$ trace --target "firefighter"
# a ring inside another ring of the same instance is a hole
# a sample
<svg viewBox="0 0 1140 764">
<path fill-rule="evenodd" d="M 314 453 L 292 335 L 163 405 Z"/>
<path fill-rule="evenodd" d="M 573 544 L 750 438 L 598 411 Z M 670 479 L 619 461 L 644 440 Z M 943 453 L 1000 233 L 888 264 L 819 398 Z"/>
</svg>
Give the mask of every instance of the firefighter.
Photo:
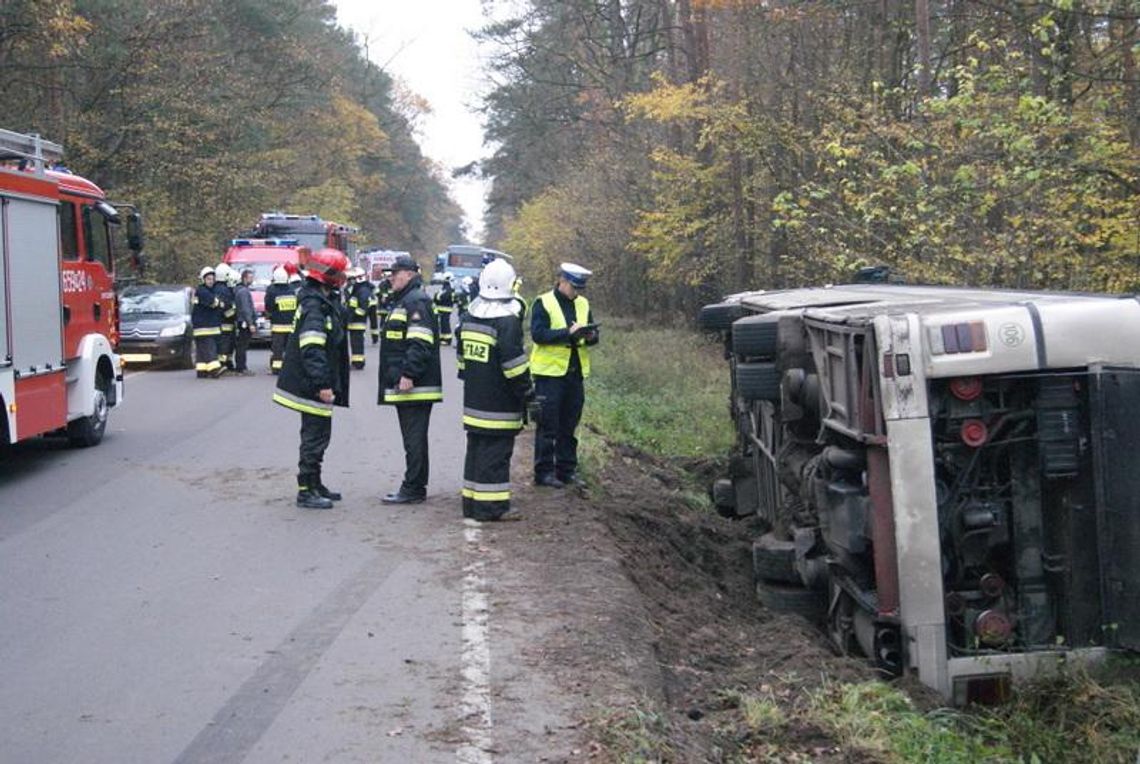
<svg viewBox="0 0 1140 764">
<path fill-rule="evenodd" d="M 399 489 L 384 496 L 381 500 L 387 504 L 421 503 L 425 498 L 429 472 L 428 431 L 432 405 L 443 400 L 437 325 L 431 299 L 423 289 L 418 265 L 408 254 L 397 255 L 391 267 L 392 306 L 384 325 L 380 349 L 379 404 L 396 406 L 406 458 L 405 476 Z"/>
<path fill-rule="evenodd" d="M 222 304 L 222 316 L 221 331 L 218 341 L 218 359 L 226 369 L 233 369 L 233 355 L 235 344 L 235 331 L 236 311 L 235 294 L 233 286 L 236 281 L 236 272 L 225 263 L 219 263 L 215 270 L 216 275 L 214 290 Z"/>
<path fill-rule="evenodd" d="M 201 269 L 199 276 L 200 282 L 194 293 L 191 319 L 195 348 L 197 377 L 201 378 L 221 376 L 224 368 L 218 358 L 217 343 L 221 332 L 222 312 L 222 304 L 214 290 L 216 275 L 214 268 L 208 266 Z"/>
<path fill-rule="evenodd" d="M 372 286 L 364 277 L 364 271 L 358 267 L 350 268 L 347 276 L 348 280 L 345 292 L 346 304 L 348 311 L 348 329 L 351 353 L 350 357 L 352 368 L 357 369 L 364 369 L 366 359 L 364 348 L 365 333 L 368 329 L 368 311 L 373 299 Z"/>
<path fill-rule="evenodd" d="M 438 317 L 440 332 L 440 343 L 446 345 L 451 345 L 452 339 L 451 319 L 455 306 L 455 294 L 451 281 L 451 276 L 447 273 L 439 290 L 433 298 L 434 308 Z"/>
<path fill-rule="evenodd" d="M 590 374 L 589 347 L 598 343 L 599 337 L 584 291 L 591 271 L 572 263 L 562 263 L 555 288 L 537 297 L 531 308 L 531 335 L 533 343 L 530 361 L 537 397 L 543 404 L 537 422 L 534 452 L 534 477 L 536 485 L 559 488 L 566 484 L 579 482 L 576 432 L 584 402 L 584 381 Z"/>
<path fill-rule="evenodd" d="M 377 302 L 377 308 L 378 322 L 381 328 L 386 320 L 391 308 L 392 291 L 390 270 L 383 270 L 383 277 L 376 285 L 375 297 Z"/>
<path fill-rule="evenodd" d="M 463 517 L 483 521 L 500 520 L 510 509 L 510 465 L 515 438 L 524 426 L 524 408 L 535 397 L 528 368 L 529 360 L 523 345 L 523 330 L 517 302 L 512 298 L 511 285 L 515 278 L 514 270 L 505 260 L 497 259 L 486 266 L 480 275 L 480 296 L 473 301 L 457 332 L 457 349 L 464 381 L 463 422 L 467 440 L 462 493 Z"/>
<path fill-rule="evenodd" d="M 304 282 L 297 295 L 296 327 L 289 340 L 273 398 L 274 402 L 301 414 L 297 506 L 308 509 L 328 509 L 342 496 L 324 485 L 322 478 L 322 461 L 331 438 L 333 407 L 349 405 L 349 386 L 348 347 L 341 309 L 331 297 L 344 282 L 350 263 L 344 254 L 334 249 L 321 249 L 309 257 Z"/>
<path fill-rule="evenodd" d="M 288 283 L 288 272 L 280 265 L 273 270 L 272 282 L 265 290 L 265 311 L 270 321 L 271 341 L 270 373 L 276 374 L 280 372 L 285 350 L 289 337 L 293 330 L 293 322 L 297 304 L 295 287 Z"/>
<path fill-rule="evenodd" d="M 246 268 L 240 272 L 240 281 L 234 290 L 235 296 L 236 322 L 234 366 L 236 374 L 248 376 L 254 373 L 248 369 L 247 360 L 247 353 L 253 332 L 256 327 L 256 315 L 251 290 L 254 274 L 251 269 Z"/>
</svg>

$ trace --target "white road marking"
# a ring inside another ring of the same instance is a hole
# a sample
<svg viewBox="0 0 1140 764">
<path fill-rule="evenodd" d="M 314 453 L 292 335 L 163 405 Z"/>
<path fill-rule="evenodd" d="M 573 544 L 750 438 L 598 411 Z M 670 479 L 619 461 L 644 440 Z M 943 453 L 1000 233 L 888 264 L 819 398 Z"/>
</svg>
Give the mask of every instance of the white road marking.
<svg viewBox="0 0 1140 764">
<path fill-rule="evenodd" d="M 479 522 L 467 519 L 464 531 L 466 560 L 462 589 L 462 640 L 461 663 L 463 686 L 461 709 L 465 742 L 457 751 L 457 760 L 462 764 L 488 764 L 492 763 L 490 670 L 489 625 L 489 609 L 483 560 L 480 552 L 481 528 Z"/>
</svg>

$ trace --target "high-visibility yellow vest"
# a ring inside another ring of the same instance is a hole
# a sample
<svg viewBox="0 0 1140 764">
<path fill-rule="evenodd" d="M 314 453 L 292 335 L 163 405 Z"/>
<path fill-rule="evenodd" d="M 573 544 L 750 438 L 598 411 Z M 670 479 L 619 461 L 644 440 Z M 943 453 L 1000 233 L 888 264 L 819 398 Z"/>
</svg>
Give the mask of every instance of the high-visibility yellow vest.
<svg viewBox="0 0 1140 764">
<path fill-rule="evenodd" d="M 551 345 L 534 343 L 530 360 L 531 375 L 564 377 L 568 370 L 572 352 L 570 345 Z M 541 295 L 538 299 L 548 314 L 551 329 L 556 330 L 569 328 L 562 310 L 553 290 Z M 577 296 L 573 302 L 575 309 L 575 322 L 581 325 L 587 325 L 590 311 L 588 300 L 583 296 Z M 585 345 L 585 339 L 580 339 L 576 341 L 583 378 L 588 378 L 590 371 L 589 353 Z"/>
</svg>

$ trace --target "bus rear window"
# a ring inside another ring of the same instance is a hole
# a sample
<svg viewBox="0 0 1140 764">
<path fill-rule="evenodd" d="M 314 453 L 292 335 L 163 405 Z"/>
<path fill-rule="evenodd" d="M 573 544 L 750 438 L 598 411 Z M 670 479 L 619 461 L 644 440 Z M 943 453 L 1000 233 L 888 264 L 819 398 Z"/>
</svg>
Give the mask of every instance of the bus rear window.
<svg viewBox="0 0 1140 764">
<path fill-rule="evenodd" d="M 459 268 L 480 269 L 482 266 L 482 255 L 478 253 L 450 253 L 448 259 L 448 268 Z"/>
</svg>

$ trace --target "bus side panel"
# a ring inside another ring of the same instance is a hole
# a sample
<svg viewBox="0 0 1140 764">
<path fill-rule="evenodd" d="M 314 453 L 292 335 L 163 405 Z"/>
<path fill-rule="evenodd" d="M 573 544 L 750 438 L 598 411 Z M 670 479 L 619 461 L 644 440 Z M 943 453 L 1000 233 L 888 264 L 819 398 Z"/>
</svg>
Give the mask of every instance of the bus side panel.
<svg viewBox="0 0 1140 764">
<path fill-rule="evenodd" d="M 15 381 L 16 415 L 16 431 L 18 440 L 22 440 L 61 428 L 67 423 L 67 402 L 65 372 L 61 370 L 55 373 L 20 378 Z"/>
</svg>

